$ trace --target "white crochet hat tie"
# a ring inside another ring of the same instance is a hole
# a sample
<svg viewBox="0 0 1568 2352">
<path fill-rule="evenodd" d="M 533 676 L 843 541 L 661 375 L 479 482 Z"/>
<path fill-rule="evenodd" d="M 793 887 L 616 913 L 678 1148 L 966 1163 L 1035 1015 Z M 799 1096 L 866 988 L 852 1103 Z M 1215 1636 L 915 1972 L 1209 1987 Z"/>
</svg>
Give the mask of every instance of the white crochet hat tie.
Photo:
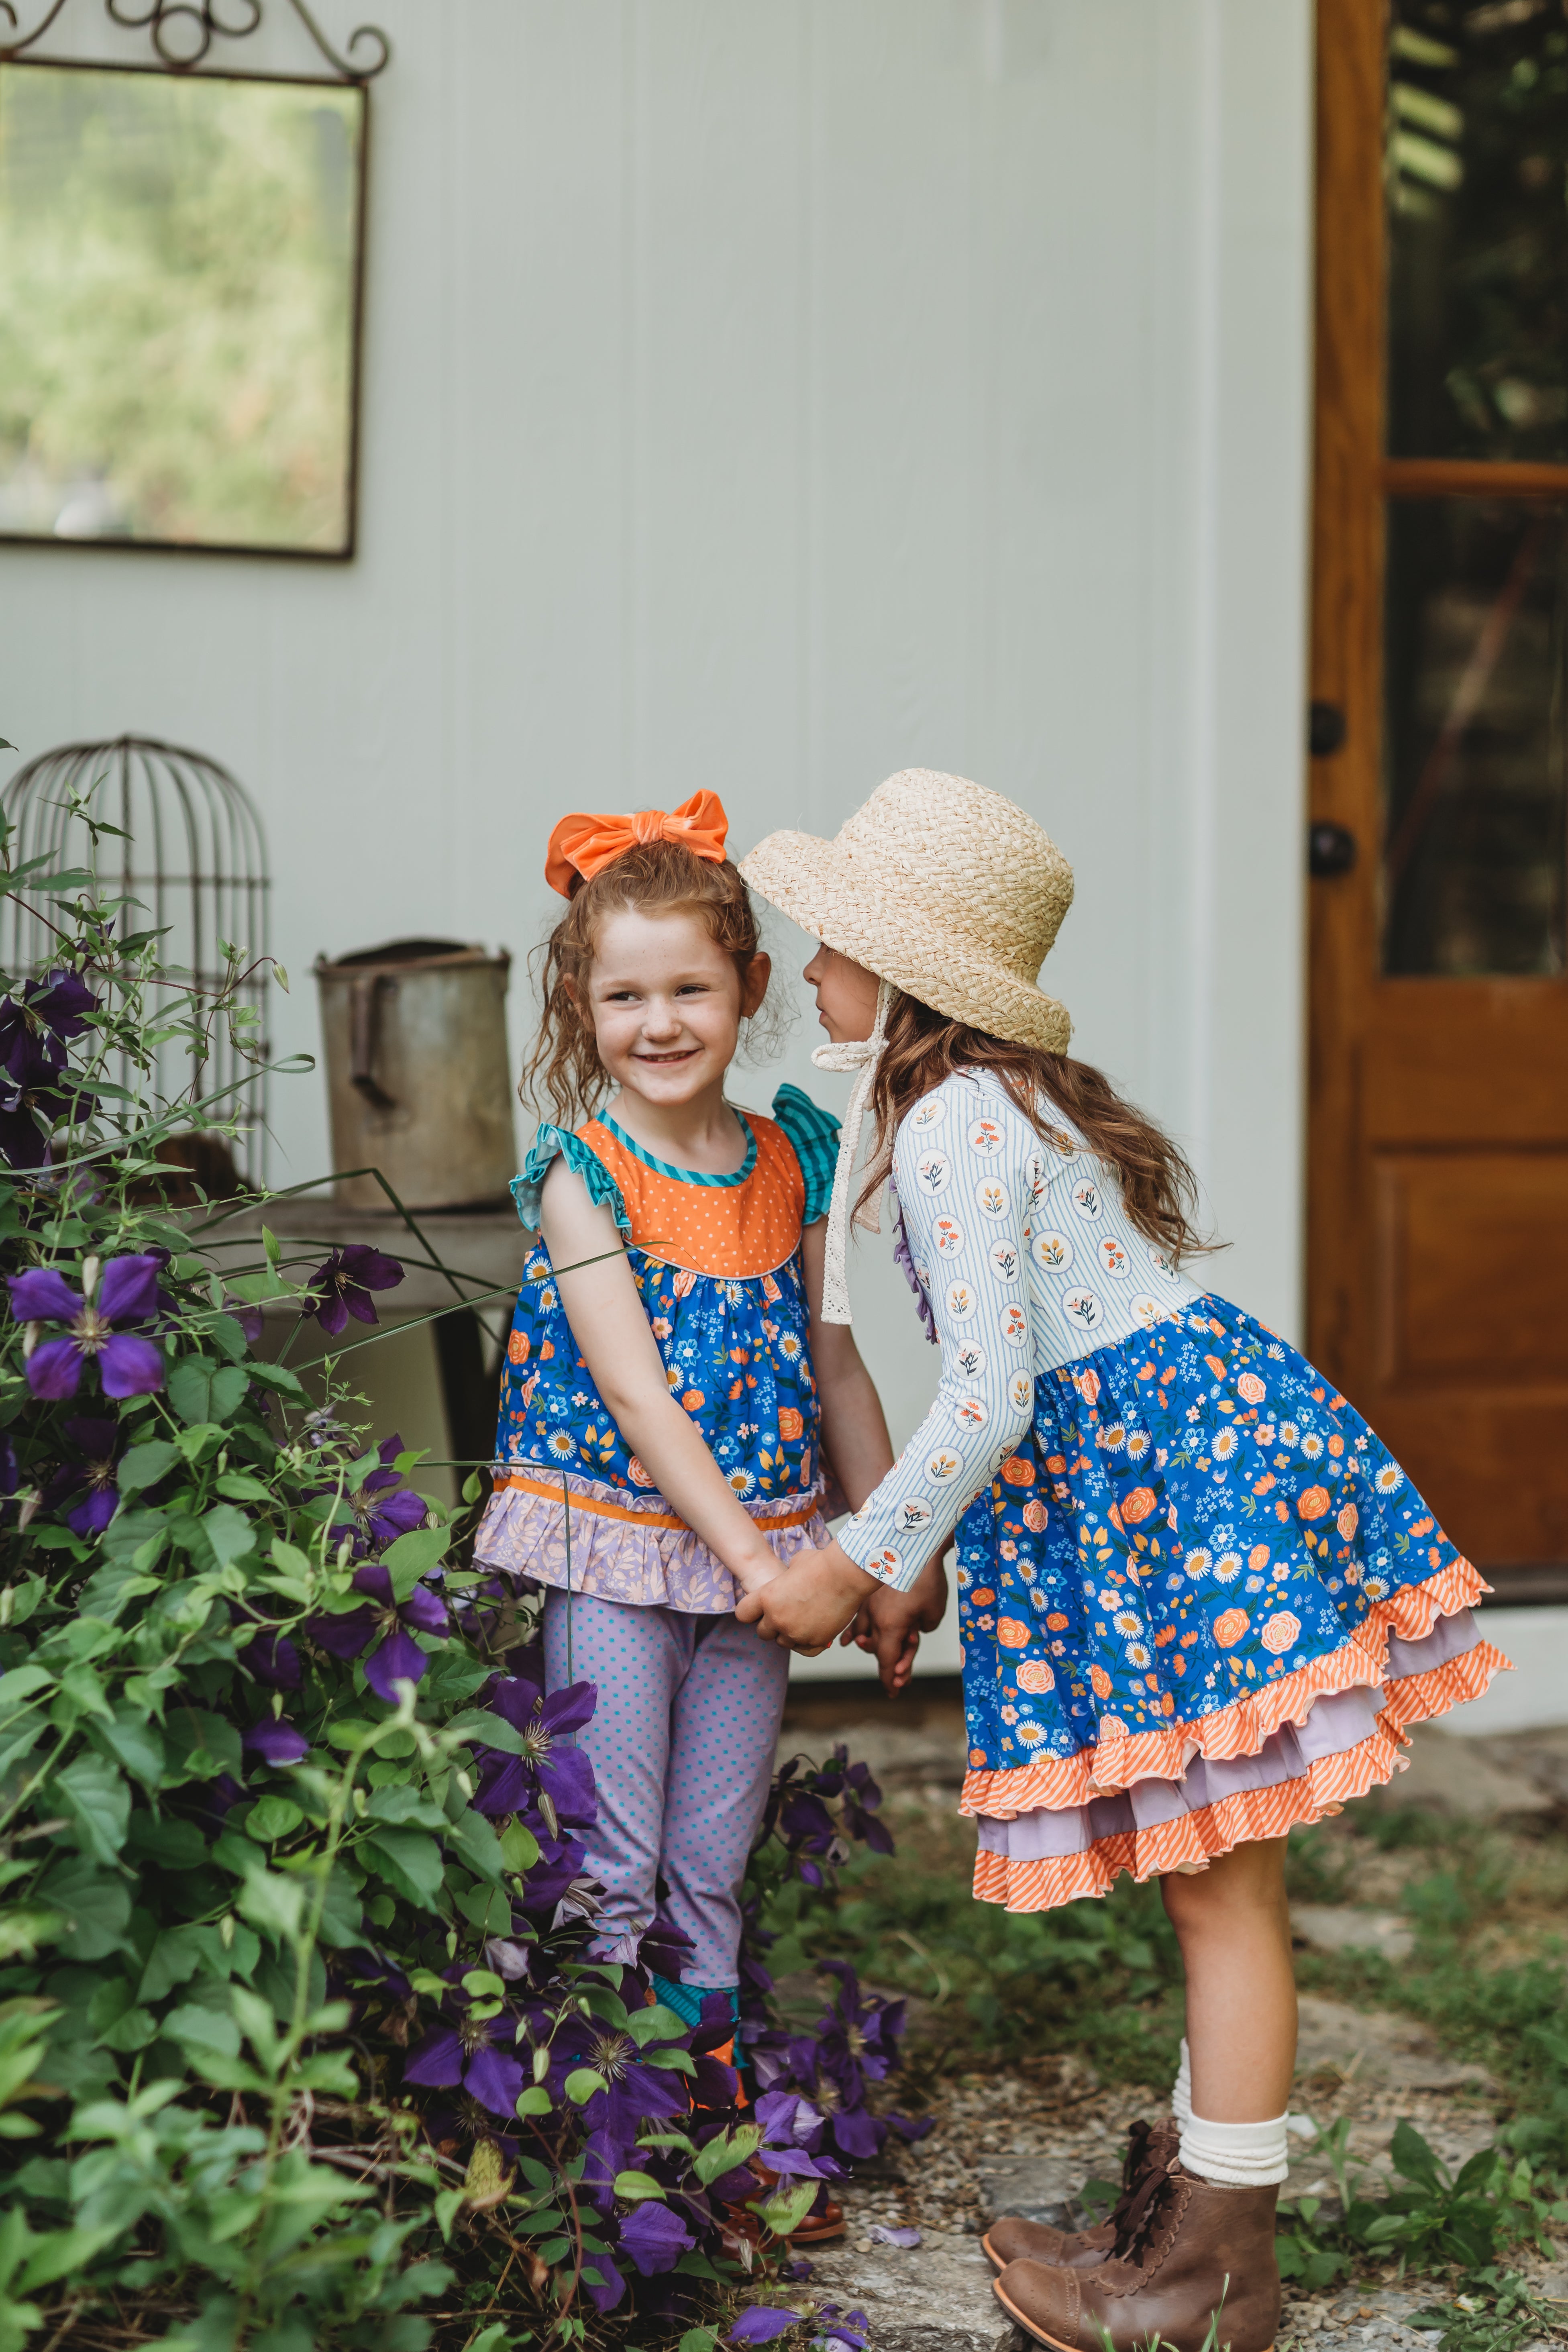
<svg viewBox="0 0 1568 2352">
<path fill-rule="evenodd" d="M 825 1322 L 848 1326 L 852 1319 L 846 1276 L 849 1194 L 864 1122 L 885 1037 L 888 1018 L 896 992 L 888 982 L 879 982 L 875 1023 L 868 1039 L 822 1045 L 810 1056 L 815 1066 L 837 1072 L 858 1071 L 842 1129 L 831 1196 L 826 1245 L 821 1318 Z M 881 1181 L 876 1190 L 856 1212 L 854 1221 L 871 1232 L 880 1231 Z"/>
</svg>

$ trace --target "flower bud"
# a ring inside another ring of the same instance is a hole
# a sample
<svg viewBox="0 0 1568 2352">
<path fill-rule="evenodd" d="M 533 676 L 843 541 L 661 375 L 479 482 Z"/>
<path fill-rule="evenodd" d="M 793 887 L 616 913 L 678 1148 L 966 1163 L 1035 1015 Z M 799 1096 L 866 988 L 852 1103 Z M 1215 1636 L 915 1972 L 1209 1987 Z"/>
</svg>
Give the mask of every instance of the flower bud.
<svg viewBox="0 0 1568 2352">
<path fill-rule="evenodd" d="M 84 1302 L 90 1300 L 98 1280 L 101 1261 L 96 1254 L 90 1255 L 83 1261 L 80 1272 Z"/>
<path fill-rule="evenodd" d="M 31 1321 L 25 1325 L 23 1334 L 23 1349 L 24 1360 L 29 1360 L 39 1343 L 43 1327 L 40 1321 Z"/>
</svg>

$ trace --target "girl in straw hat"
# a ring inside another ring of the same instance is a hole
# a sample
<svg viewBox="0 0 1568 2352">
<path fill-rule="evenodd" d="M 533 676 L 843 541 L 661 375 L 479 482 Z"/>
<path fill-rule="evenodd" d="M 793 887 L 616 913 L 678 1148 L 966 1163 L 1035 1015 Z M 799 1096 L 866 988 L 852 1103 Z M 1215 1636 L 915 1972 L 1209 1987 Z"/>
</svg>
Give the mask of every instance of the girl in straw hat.
<svg viewBox="0 0 1568 2352">
<path fill-rule="evenodd" d="M 535 1234 L 506 1353 L 494 1490 L 474 1548 L 479 1561 L 543 1583 L 547 1721 L 576 1737 L 593 1762 L 598 1812 L 585 1836 L 590 1870 L 605 1889 L 596 1950 L 604 1959 L 635 1965 L 666 1881 L 669 1921 L 687 1943 L 686 1970 L 651 1979 L 664 2003 L 713 2031 L 735 2014 L 741 1885 L 773 1769 L 789 1661 L 734 1622 L 733 1607 L 803 1549 L 826 1543 L 824 1441 L 848 1498 L 867 1496 L 893 1459 L 879 1403 L 846 1328 L 821 1325 L 816 1310 L 837 1124 L 794 1087 L 780 1087 L 769 1119 L 731 1107 L 725 1087 L 744 1022 L 761 1007 L 770 975 L 747 889 L 725 853 L 727 821 L 716 795 L 701 792 L 677 812 L 564 818 L 552 833 L 545 877 L 568 903 L 546 949 L 544 1015 L 527 1076 L 552 1105 L 513 1187 L 523 1224 Z M 842 2233 L 836 2207 L 798 2235 Z M 890 1682 L 908 1673 L 908 1660 L 888 1659 Z"/>
<path fill-rule="evenodd" d="M 1121 2200 L 1102 2230 L 1079 2238 L 1007 2219 L 986 2240 L 1003 2304 L 1040 2341 L 1067 2352 L 1121 2352 L 1152 2340 L 1198 2352 L 1212 2324 L 1233 2352 L 1268 2352 L 1279 2309 L 1273 2233 L 1297 2026 L 1282 1864 L 1286 1833 L 1392 1776 L 1406 1727 L 1478 1694 L 1504 1660 L 1479 1637 L 1470 1610 L 1486 1588 L 1355 1409 L 1286 1343 L 1192 1277 L 1194 1179 L 1177 1149 L 1093 1070 L 1068 1057 L 1068 1015 L 1036 982 L 1072 896 L 1071 870 L 1042 830 L 1009 802 L 963 779 L 914 770 L 889 779 L 831 841 L 773 834 L 742 864 L 749 883 L 823 942 L 807 970 L 830 1040 L 818 1061 L 859 1071 L 839 1150 L 826 1244 L 823 1316 L 847 1319 L 843 1247 L 860 1121 L 869 1108 L 876 1140 L 856 1214 L 874 1226 L 884 1177 L 894 1193 L 895 1245 L 942 1363 L 936 1403 L 894 1466 L 833 1543 L 798 1560 L 736 1612 L 784 1643 L 815 1650 L 861 1612 L 893 1643 L 916 1605 L 910 1596 L 955 1526 L 970 1759 L 962 1809 L 978 1820 L 977 1896 L 1026 1911 L 1107 1892 L 1121 1873 L 1158 1877 L 1187 1971 L 1187 2032 L 1170 2125 L 1134 2131 Z"/>
</svg>

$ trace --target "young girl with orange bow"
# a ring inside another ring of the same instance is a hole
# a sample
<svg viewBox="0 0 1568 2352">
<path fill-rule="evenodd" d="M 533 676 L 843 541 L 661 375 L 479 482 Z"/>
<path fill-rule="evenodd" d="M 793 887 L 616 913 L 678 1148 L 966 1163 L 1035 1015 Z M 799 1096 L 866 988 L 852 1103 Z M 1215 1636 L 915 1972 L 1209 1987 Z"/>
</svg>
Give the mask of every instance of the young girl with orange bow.
<svg viewBox="0 0 1568 2352">
<path fill-rule="evenodd" d="M 660 1997 L 693 2023 L 708 1991 L 736 1989 L 740 1886 L 772 1775 L 785 1694 L 787 1654 L 738 1625 L 732 1611 L 800 1551 L 828 1541 L 821 1512 L 829 1461 L 851 1506 L 868 1496 L 893 1461 L 879 1401 L 847 1328 L 820 1323 L 825 1221 L 838 1123 L 786 1084 L 766 1118 L 733 1108 L 724 1090 L 744 1024 L 761 1008 L 770 975 L 746 887 L 724 854 L 726 818 L 716 795 L 702 791 L 672 814 L 565 817 L 551 835 L 546 879 L 570 903 L 545 951 L 545 1009 L 524 1082 L 541 1085 L 558 1122 L 542 1124 L 513 1191 L 524 1225 L 536 1234 L 507 1348 L 494 1491 L 475 1549 L 479 1562 L 542 1581 L 547 1686 L 588 1679 L 599 1694 L 593 1719 L 577 1736 L 596 1774 L 599 1820 L 587 1837 L 590 1867 L 605 1890 L 598 1948 L 608 1960 L 631 1961 L 666 1881 L 668 1916 L 693 1946 L 683 1983 L 655 1979 Z M 913 1649 L 886 1660 L 889 1682 L 906 1678 Z"/>
</svg>

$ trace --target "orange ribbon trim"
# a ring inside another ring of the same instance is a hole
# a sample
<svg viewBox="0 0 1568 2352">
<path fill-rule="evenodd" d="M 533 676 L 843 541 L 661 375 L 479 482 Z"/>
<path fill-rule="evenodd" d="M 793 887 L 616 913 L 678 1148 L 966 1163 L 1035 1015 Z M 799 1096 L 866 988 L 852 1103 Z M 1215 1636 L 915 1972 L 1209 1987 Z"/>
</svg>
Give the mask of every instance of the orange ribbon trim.
<svg viewBox="0 0 1568 2352">
<path fill-rule="evenodd" d="M 545 877 L 550 887 L 563 898 L 571 898 L 574 874 L 586 881 L 630 848 L 660 841 L 679 843 L 708 862 L 723 863 L 729 822 L 717 793 L 703 788 L 673 812 L 645 810 L 630 814 L 574 813 L 561 819 L 552 832 L 547 849 Z"/>
<path fill-rule="evenodd" d="M 690 1533 L 688 1524 L 673 1514 L 635 1509 L 573 1492 L 570 1507 L 580 1515 L 601 1517 L 641 1528 Z M 505 1475 L 494 1474 L 494 1491 L 500 1493 L 510 1489 L 524 1492 L 555 1503 L 563 1502 L 562 1483 L 516 1470 Z M 806 1526 L 820 1507 L 815 1497 L 810 1503 L 789 1512 L 756 1519 L 754 1523 L 764 1532 Z"/>
</svg>

